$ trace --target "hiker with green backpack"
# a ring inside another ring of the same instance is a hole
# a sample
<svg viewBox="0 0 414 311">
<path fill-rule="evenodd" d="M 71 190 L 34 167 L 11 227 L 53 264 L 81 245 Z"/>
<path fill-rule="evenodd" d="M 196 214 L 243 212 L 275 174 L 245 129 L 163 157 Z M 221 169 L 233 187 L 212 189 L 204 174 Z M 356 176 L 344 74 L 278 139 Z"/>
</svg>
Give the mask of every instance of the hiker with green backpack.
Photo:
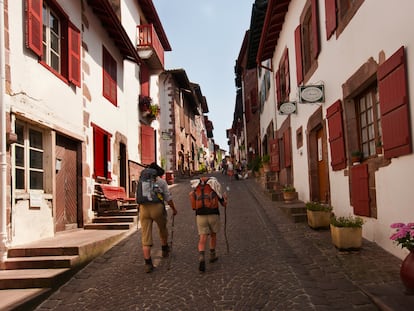
<svg viewBox="0 0 414 311">
<path fill-rule="evenodd" d="M 167 212 L 165 206 L 165 202 L 167 202 L 175 216 L 177 213 L 167 182 L 161 178 L 164 174 L 164 170 L 154 162 L 142 171 L 138 182 L 136 194 L 136 200 L 139 205 L 139 216 L 142 229 L 142 246 L 145 263 L 145 273 L 151 273 L 154 269 L 154 268 L 151 256 L 151 248 L 153 244 L 152 230 L 153 222 L 156 222 L 158 226 L 162 250 L 162 257 L 168 257 L 170 249 L 168 245 Z"/>
<path fill-rule="evenodd" d="M 206 268 L 205 259 L 205 250 L 208 237 L 210 235 L 210 252 L 209 263 L 217 262 L 218 258 L 216 254 L 217 234 L 220 228 L 220 221 L 219 202 L 225 209 L 227 205 L 227 197 L 225 193 L 223 194 L 221 189 L 221 185 L 215 177 L 203 177 L 191 181 L 191 186 L 193 189 L 189 195 L 192 208 L 196 214 L 196 220 L 199 237 L 198 247 L 199 257 L 199 271 L 204 273 Z"/>
</svg>

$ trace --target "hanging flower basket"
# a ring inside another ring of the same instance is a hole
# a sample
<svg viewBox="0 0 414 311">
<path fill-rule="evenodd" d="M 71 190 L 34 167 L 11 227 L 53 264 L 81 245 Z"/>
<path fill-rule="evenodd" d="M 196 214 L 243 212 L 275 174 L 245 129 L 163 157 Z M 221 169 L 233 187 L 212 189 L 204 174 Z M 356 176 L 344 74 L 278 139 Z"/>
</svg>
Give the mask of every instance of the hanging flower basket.
<svg viewBox="0 0 414 311">
<path fill-rule="evenodd" d="M 139 95 L 139 109 L 141 112 L 145 112 L 149 110 L 152 102 L 152 98 L 148 96 Z"/>
</svg>

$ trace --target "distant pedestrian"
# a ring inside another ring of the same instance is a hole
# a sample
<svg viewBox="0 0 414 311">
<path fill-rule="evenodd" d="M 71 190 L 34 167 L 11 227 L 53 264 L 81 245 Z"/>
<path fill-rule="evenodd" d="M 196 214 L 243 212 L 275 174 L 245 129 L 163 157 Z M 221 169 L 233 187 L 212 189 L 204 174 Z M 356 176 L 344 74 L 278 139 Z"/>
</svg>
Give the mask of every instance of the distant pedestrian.
<svg viewBox="0 0 414 311">
<path fill-rule="evenodd" d="M 174 216 L 177 212 L 170 191 L 169 191 L 167 182 L 160 177 L 164 175 L 164 170 L 154 162 L 149 165 L 150 168 L 157 170 L 157 177 L 154 185 L 159 189 L 159 192 L 162 197 L 162 202 L 158 203 L 147 203 L 139 205 L 139 217 L 142 228 L 141 230 L 142 234 L 142 246 L 145 263 L 145 272 L 148 273 L 152 272 L 154 268 L 151 256 L 151 248 L 153 244 L 152 228 L 154 220 L 157 224 L 161 241 L 162 253 L 162 257 L 168 257 L 169 253 L 167 222 L 167 212 L 165 206 L 166 201 L 172 210 Z"/>
<path fill-rule="evenodd" d="M 234 168 L 233 161 L 230 157 L 227 163 L 227 175 L 229 176 L 230 182 L 233 178 L 234 174 Z"/>
<path fill-rule="evenodd" d="M 192 200 L 192 206 L 196 214 L 196 221 L 199 238 L 198 246 L 199 258 L 199 272 L 205 272 L 205 250 L 208 236 L 210 236 L 209 246 L 210 250 L 209 262 L 212 263 L 218 260 L 216 252 L 217 234 L 220 228 L 220 220 L 219 203 L 226 208 L 227 204 L 227 195 L 222 193 L 221 185 L 215 177 L 202 177 L 202 178 L 191 181 L 191 186 L 195 189 L 193 193 L 190 192 L 190 197 Z"/>
</svg>

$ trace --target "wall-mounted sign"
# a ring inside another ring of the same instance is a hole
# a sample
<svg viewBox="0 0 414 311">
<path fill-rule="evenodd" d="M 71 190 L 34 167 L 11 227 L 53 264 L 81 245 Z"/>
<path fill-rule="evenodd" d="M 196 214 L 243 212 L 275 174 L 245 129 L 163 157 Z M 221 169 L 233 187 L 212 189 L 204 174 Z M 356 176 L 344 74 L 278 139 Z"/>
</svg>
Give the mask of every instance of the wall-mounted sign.
<svg viewBox="0 0 414 311">
<path fill-rule="evenodd" d="M 173 138 L 172 137 L 171 133 L 164 131 L 162 131 L 161 135 L 161 139 L 165 140 L 169 140 Z"/>
<path fill-rule="evenodd" d="M 296 102 L 285 102 L 280 105 L 279 112 L 281 114 L 288 114 L 295 113 L 296 111 Z"/>
<path fill-rule="evenodd" d="M 300 86 L 299 88 L 299 92 L 300 102 L 303 103 L 307 103 L 324 102 L 324 85 L 311 85 L 309 86 Z"/>
</svg>

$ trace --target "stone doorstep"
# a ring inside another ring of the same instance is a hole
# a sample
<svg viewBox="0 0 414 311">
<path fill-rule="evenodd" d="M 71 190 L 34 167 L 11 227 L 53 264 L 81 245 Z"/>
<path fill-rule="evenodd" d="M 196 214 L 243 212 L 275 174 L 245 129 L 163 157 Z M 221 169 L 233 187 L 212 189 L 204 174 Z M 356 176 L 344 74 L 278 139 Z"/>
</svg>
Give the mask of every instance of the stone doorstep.
<svg viewBox="0 0 414 311">
<path fill-rule="evenodd" d="M 87 230 L 128 230 L 133 228 L 136 224 L 132 223 L 91 223 L 93 224 L 88 224 L 84 225 L 84 229 Z"/>
<path fill-rule="evenodd" d="M 26 289 L 14 289 L 0 290 L 0 310 L 28 310 L 32 309 L 28 306 L 32 306 L 36 300 L 41 301 L 50 294 L 51 289 L 47 288 L 30 288 Z"/>
<path fill-rule="evenodd" d="M 93 223 L 136 223 L 137 221 L 137 216 L 98 216 L 93 219 Z"/>
<path fill-rule="evenodd" d="M 30 269 L 8 270 L 0 270 L 0 289 L 12 289 L 35 288 L 53 288 L 57 286 L 66 280 L 68 275 L 71 270 L 70 268 L 60 268 L 58 269 Z"/>
<path fill-rule="evenodd" d="M 8 258 L 4 263 L 6 270 L 29 269 L 43 269 L 68 268 L 76 266 L 80 263 L 80 256 L 36 256 L 34 257 L 16 257 Z"/>
</svg>

